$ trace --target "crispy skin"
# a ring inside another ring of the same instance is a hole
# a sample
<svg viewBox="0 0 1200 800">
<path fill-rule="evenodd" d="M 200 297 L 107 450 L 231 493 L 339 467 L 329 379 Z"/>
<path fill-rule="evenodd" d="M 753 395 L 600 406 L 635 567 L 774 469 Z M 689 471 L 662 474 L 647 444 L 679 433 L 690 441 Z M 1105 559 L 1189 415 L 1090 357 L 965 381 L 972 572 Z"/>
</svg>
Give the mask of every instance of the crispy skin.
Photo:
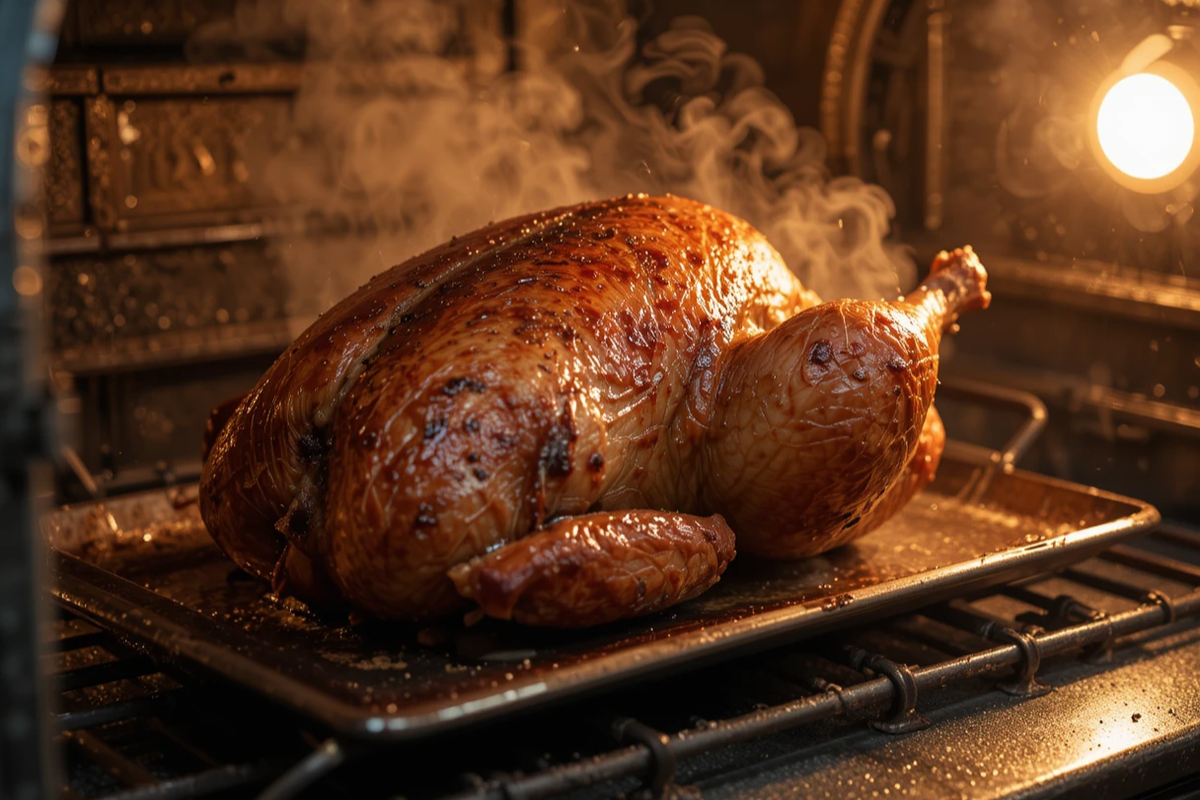
<svg viewBox="0 0 1200 800">
<path fill-rule="evenodd" d="M 857 528 L 847 528 L 848 536 L 840 544 L 850 541 L 871 532 L 893 517 L 918 494 L 934 480 L 946 441 L 946 433 L 941 419 L 935 407 L 930 407 L 922 432 L 912 456 L 900 476 L 892 482 L 881 498 L 863 517 Z"/>
<path fill-rule="evenodd" d="M 696 505 L 697 481 L 687 470 L 711 412 L 719 355 L 732 344 L 762 332 L 815 302 L 760 234 L 738 219 L 685 199 L 629 197 L 536 215 L 484 228 L 384 273 L 326 313 L 273 365 L 218 436 L 202 475 L 201 510 L 216 542 L 250 572 L 269 578 L 288 540 L 318 563 L 351 602 L 381 617 L 420 619 L 441 616 L 462 604 L 444 572 L 454 565 L 526 535 L 552 516 L 602 509 L 671 509 Z"/>
<path fill-rule="evenodd" d="M 763 237 L 742 221 L 689 200 L 638 196 L 561 209 L 489 226 L 387 271 L 327 312 L 273 365 L 216 435 L 202 478 L 201 512 L 217 543 L 243 568 L 303 597 L 324 601 L 335 595 L 378 617 L 419 620 L 441 617 L 465 606 L 471 583 L 447 577 L 457 566 L 543 531 L 557 518 L 626 510 L 665 511 L 666 524 L 640 524 L 637 536 L 666 543 L 690 534 L 689 514 L 728 519 L 741 545 L 763 554 L 790 558 L 835 547 L 904 504 L 888 493 L 912 460 L 933 398 L 940 333 L 963 310 L 987 305 L 983 270 L 969 250 L 943 255 L 925 287 L 900 303 L 820 302 L 797 281 Z M 586 624 L 646 610 L 637 599 L 622 609 L 598 568 L 587 585 L 537 595 L 527 620 L 540 624 Z M 701 586 L 712 570 L 688 559 L 681 586 Z"/>
<path fill-rule="evenodd" d="M 704 518 L 680 514 L 646 511 L 595 513 L 561 520 L 524 539 L 455 567 L 449 573 L 461 595 L 475 601 L 488 616 L 548 627 L 583 627 L 651 613 L 691 598 L 715 585 L 734 555 L 734 535 L 720 515 Z"/>
<path fill-rule="evenodd" d="M 847 524 L 836 534 L 802 540 L 791 547 L 788 557 L 797 558 L 813 556 L 855 540 L 878 528 L 894 516 L 934 479 L 945 444 L 945 430 L 935 407 L 930 407 L 919 439 L 908 462 L 898 477 L 892 481 L 877 502 L 864 512 L 856 525 Z"/>
<path fill-rule="evenodd" d="M 229 399 L 221 403 L 211 411 L 210 416 L 207 422 L 202 441 L 201 454 L 201 461 L 206 461 L 220 433 L 235 413 L 245 398 L 244 394 Z"/>
<path fill-rule="evenodd" d="M 899 303 L 836 301 L 805 310 L 772 331 L 733 347 L 723 377 L 702 470 L 705 477 L 704 508 L 722 512 L 738 535 L 738 548 L 764 557 L 797 558 L 821 552 L 854 537 L 848 534 L 880 501 L 912 457 L 931 406 L 937 381 L 938 352 L 942 330 L 953 324 L 960 312 L 988 305 L 983 268 L 970 250 L 941 255 L 923 286 Z"/>
<path fill-rule="evenodd" d="M 305 550 L 311 523 L 320 508 L 320 486 L 331 436 L 330 423 L 346 389 L 353 384 L 364 363 L 392 328 L 403 325 L 412 308 L 426 300 L 441 282 L 487 257 L 485 246 L 489 239 L 509 240 L 525 227 L 544 225 L 547 220 L 533 215 L 487 226 L 462 244 L 451 241 L 412 261 L 381 274 L 332 308 L 301 334 L 254 387 L 218 435 L 203 469 L 200 505 L 208 529 L 224 552 L 249 572 L 268 581 L 289 537 Z"/>
</svg>

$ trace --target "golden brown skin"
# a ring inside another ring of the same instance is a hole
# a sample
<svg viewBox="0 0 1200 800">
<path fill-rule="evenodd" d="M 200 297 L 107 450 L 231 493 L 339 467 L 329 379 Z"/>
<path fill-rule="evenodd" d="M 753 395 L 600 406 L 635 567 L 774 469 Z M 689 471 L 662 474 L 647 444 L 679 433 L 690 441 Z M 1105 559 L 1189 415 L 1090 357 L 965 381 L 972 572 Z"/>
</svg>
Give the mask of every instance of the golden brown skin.
<svg viewBox="0 0 1200 800">
<path fill-rule="evenodd" d="M 942 330 L 954 324 L 960 312 L 988 305 L 983 268 L 969 250 L 940 254 L 925 282 L 906 299 L 893 303 L 840 300 L 809 308 L 768 333 L 736 345 L 727 356 L 700 471 L 705 478 L 702 509 L 720 510 L 738 535 L 739 549 L 768 557 L 793 558 L 808 556 L 854 537 L 849 534 L 878 503 L 912 457 L 933 400 L 937 381 L 938 351 Z"/>
<path fill-rule="evenodd" d="M 386 271 L 324 315 L 269 370 L 217 434 L 202 477 L 201 512 L 216 541 L 241 567 L 305 598 L 340 597 L 379 617 L 421 620 L 452 613 L 474 596 L 487 612 L 532 624 L 578 626 L 640 614 L 708 587 L 733 556 L 732 547 L 711 547 L 711 558 L 687 558 L 690 531 L 724 529 L 723 515 L 749 550 L 781 557 L 823 551 L 882 521 L 885 508 L 908 500 L 932 472 L 911 466 L 934 392 L 939 334 L 962 309 L 985 306 L 984 273 L 970 251 L 943 256 L 925 288 L 901 303 L 820 302 L 796 280 L 762 236 L 739 220 L 687 199 L 629 197 L 502 221 Z M 529 551 L 530 544 L 573 553 L 587 586 L 563 586 L 552 559 Z M 674 553 L 653 570 L 682 569 L 636 595 L 651 552 Z M 495 586 L 537 586 L 536 591 L 482 595 L 477 581 L 486 574 Z M 576 548 L 568 530 L 593 530 L 597 547 Z"/>
<path fill-rule="evenodd" d="M 896 514 L 935 478 L 946 440 L 945 430 L 936 408 L 930 406 L 920 438 L 911 458 L 899 477 L 893 481 L 882 497 L 863 517 L 857 528 L 846 529 L 851 533 L 843 541 L 849 541 L 876 529 Z M 836 542 L 832 547 L 845 542 Z"/>
<path fill-rule="evenodd" d="M 476 602 L 486 615 L 535 625 L 574 627 L 599 624 L 613 620 L 613 609 L 623 609 L 622 616 L 641 616 L 695 597 L 717 582 L 734 555 L 734 534 L 719 515 L 706 518 L 642 510 L 597 513 L 565 518 L 517 542 L 450 569 L 449 574 L 460 594 Z"/>
</svg>

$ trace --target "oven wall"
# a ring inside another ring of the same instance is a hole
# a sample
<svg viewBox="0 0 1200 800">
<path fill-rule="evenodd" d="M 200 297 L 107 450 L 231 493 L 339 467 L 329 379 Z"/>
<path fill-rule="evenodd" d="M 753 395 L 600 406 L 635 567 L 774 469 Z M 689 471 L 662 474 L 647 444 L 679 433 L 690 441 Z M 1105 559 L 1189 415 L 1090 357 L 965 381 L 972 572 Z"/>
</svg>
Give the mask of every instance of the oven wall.
<svg viewBox="0 0 1200 800">
<path fill-rule="evenodd" d="M 947 0 L 945 59 L 945 217 L 939 229 L 914 231 L 911 239 L 926 258 L 937 248 L 971 241 L 989 264 L 995 300 L 992 310 L 967 324 L 953 342 L 947 373 L 982 377 L 1036 393 L 1050 406 L 1050 424 L 1026 467 L 1150 500 L 1170 519 L 1200 523 L 1200 227 L 1191 210 L 1192 183 L 1164 196 L 1142 195 L 1119 186 L 1100 167 L 1088 143 L 1089 107 L 1101 82 L 1137 43 L 1175 19 L 1193 24 L 1185 7 L 1173 10 L 1165 2 L 1082 3 L 1053 0 L 1036 4 Z"/>
<path fill-rule="evenodd" d="M 48 219 L 47 322 L 53 369 L 81 399 L 81 432 L 77 462 L 89 476 L 64 475 L 59 488 L 64 500 L 81 498 L 89 477 L 106 493 L 198 476 L 201 434 L 211 408 L 248 388 L 322 308 L 322 293 L 293 285 L 282 251 L 304 223 L 273 203 L 263 171 L 268 155 L 292 144 L 296 93 L 305 71 L 305 32 L 289 26 L 282 3 L 178 0 L 69 0 L 59 50 L 42 88 L 49 96 L 50 150 L 44 199 Z M 487 0 L 448 2 L 458 15 L 462 33 L 453 45 L 469 61 L 471 31 L 503 25 L 503 3 Z M 246 40 L 242 15 L 249 9 L 276 16 L 265 39 Z M 322 230 L 313 237 L 343 235 Z"/>
</svg>

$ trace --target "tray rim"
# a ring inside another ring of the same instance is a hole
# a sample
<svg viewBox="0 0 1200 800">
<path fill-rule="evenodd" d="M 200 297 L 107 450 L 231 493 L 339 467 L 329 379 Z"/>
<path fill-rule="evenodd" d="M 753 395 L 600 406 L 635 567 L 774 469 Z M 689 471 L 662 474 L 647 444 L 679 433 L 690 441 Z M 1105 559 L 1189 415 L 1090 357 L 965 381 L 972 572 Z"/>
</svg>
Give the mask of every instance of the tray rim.
<svg viewBox="0 0 1200 800">
<path fill-rule="evenodd" d="M 610 686 L 727 658 L 732 653 L 766 648 L 793 637 L 796 641 L 877 614 L 885 604 L 894 614 L 906 610 L 895 594 L 917 587 L 924 589 L 907 608 L 936 601 L 939 592 L 945 597 L 995 583 L 1033 559 L 1048 570 L 1058 563 L 1077 561 L 1156 525 L 1162 518 L 1157 509 L 1145 501 L 1029 471 L 1015 469 L 1005 475 L 1131 507 L 1131 514 L 1063 535 L 855 589 L 853 602 L 826 612 L 816 600 L 753 613 L 743 618 L 639 644 L 572 667 L 569 682 L 542 681 L 456 703 L 429 700 L 386 713 L 339 699 L 252 658 L 255 650 L 276 651 L 240 629 L 221 623 L 197 611 L 51 545 L 51 594 L 62 604 L 104 626 L 188 660 L 283 705 L 321 721 L 340 734 L 362 739 L 409 740 L 428 736 L 594 693 Z M 971 466 L 988 468 L 990 450 L 955 446 L 953 456 Z M 59 512 L 93 506 L 94 500 L 59 507 Z M 188 625 L 176 620 L 182 613 Z"/>
</svg>

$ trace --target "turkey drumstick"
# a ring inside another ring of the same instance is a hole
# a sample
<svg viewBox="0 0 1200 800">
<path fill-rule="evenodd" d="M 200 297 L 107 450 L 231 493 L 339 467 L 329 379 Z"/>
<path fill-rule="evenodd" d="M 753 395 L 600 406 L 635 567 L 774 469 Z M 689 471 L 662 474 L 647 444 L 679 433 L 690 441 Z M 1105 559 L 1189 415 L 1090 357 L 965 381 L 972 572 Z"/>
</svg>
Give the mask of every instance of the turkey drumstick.
<svg viewBox="0 0 1200 800">
<path fill-rule="evenodd" d="M 739 219 L 683 198 L 631 196 L 504 221 L 465 236 L 379 275 L 307 329 L 224 421 L 215 419 L 202 481 L 201 512 L 216 542 L 243 568 L 309 601 L 340 600 L 378 617 L 424 621 L 479 605 L 484 613 L 538 625 L 583 626 L 648 613 L 692 597 L 717 581 L 738 546 L 768 557 L 798 557 L 822 552 L 880 525 L 932 479 L 944 436 L 932 408 L 940 335 L 963 311 L 986 306 L 985 273 L 969 249 L 941 255 L 921 289 L 895 303 L 845 301 L 823 304 L 800 284 L 761 235 Z"/>
<path fill-rule="evenodd" d="M 700 468 L 704 483 L 703 506 L 723 513 L 738 536 L 740 550 L 782 559 L 813 555 L 843 541 L 882 498 L 913 454 L 931 407 L 937 380 L 940 337 L 963 311 L 986 307 L 990 300 L 981 264 L 969 249 L 940 255 L 924 283 L 908 297 L 894 303 L 841 300 L 808 308 L 771 331 L 738 344 L 728 355 Z"/>
</svg>

